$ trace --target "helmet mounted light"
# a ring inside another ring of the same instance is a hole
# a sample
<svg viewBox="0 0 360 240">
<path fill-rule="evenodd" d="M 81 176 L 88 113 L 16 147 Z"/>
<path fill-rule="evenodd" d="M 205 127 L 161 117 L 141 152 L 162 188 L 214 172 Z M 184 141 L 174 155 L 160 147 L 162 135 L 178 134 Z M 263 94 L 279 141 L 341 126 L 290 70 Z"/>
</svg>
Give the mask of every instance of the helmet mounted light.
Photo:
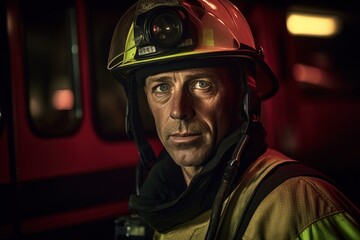
<svg viewBox="0 0 360 240">
<path fill-rule="evenodd" d="M 134 23 L 134 38 L 139 40 L 134 58 L 138 60 L 149 58 L 155 56 L 165 55 L 186 50 L 189 51 L 195 48 L 196 42 L 194 35 L 190 33 L 192 27 L 187 18 L 186 11 L 181 7 L 167 6 L 165 7 L 158 7 L 150 11 L 137 16 Z"/>
</svg>

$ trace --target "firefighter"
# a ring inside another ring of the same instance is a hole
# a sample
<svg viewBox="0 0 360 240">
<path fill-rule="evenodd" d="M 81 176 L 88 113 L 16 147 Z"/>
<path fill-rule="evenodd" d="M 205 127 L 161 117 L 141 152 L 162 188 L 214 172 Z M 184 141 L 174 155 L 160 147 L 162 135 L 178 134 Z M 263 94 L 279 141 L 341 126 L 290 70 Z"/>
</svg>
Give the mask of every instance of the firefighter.
<svg viewBox="0 0 360 240">
<path fill-rule="evenodd" d="M 326 176 L 291 159 L 268 147 L 265 140 L 266 132 L 259 120 L 261 102 L 275 95 L 278 89 L 277 80 L 264 60 L 262 48 L 256 48 L 248 22 L 234 4 L 226 0 L 140 0 L 123 15 L 114 32 L 109 55 L 108 68 L 124 87 L 128 99 L 127 128 L 128 134 L 136 143 L 141 155 L 137 172 L 137 192 L 129 198 L 129 209 L 146 222 L 154 231 L 151 237 L 155 239 L 360 239 L 359 210 L 334 185 Z M 158 136 L 165 149 L 157 156 L 147 140 L 139 107 L 139 96 L 144 93 L 154 120 Z"/>
</svg>

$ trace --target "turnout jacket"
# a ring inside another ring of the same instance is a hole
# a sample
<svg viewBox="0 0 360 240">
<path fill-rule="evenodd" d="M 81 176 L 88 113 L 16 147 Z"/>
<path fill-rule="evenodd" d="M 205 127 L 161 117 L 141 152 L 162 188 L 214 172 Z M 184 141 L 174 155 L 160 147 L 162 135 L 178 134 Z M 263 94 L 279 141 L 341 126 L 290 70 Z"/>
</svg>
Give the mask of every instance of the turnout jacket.
<svg viewBox="0 0 360 240">
<path fill-rule="evenodd" d="M 359 211 L 338 189 L 328 182 L 320 178 L 301 176 L 291 178 L 287 180 L 268 194 L 255 211 L 243 236 L 237 236 L 241 218 L 258 185 L 270 171 L 282 163 L 294 161 L 274 150 L 268 148 L 263 140 L 264 136 L 263 131 L 258 131 L 261 133 L 252 137 L 241 159 L 239 173 L 231 192 L 224 203 L 216 239 L 279 239 L 360 239 Z M 210 219 L 212 204 L 216 194 L 224 168 L 224 162 L 230 160 L 231 154 L 241 132 L 235 132 L 221 143 L 213 158 L 205 166 L 201 173 L 194 177 L 190 185 L 186 187 L 181 170 L 166 153 L 151 171 L 147 180 L 141 189 L 140 196 L 131 196 L 129 203 L 129 209 L 141 217 L 155 230 L 154 239 L 169 239 L 173 240 L 196 239 L 204 239 L 207 231 Z"/>
</svg>

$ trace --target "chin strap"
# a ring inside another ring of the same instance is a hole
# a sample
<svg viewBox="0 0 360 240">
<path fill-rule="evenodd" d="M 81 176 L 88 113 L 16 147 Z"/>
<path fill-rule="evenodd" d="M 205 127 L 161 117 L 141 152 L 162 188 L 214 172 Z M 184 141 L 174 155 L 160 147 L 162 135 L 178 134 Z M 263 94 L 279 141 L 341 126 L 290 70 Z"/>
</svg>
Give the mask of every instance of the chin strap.
<svg viewBox="0 0 360 240">
<path fill-rule="evenodd" d="M 128 87 L 127 91 L 128 97 L 128 103 L 126 121 L 126 131 L 128 136 L 133 139 L 136 144 L 138 150 L 139 156 L 139 162 L 137 166 L 136 173 L 136 194 L 139 195 L 140 187 L 142 186 L 144 179 L 144 172 L 149 170 L 154 162 L 156 157 L 154 152 L 151 146 L 147 140 L 144 129 L 143 124 L 142 118 L 140 114 L 138 100 L 138 85 L 134 78 L 128 81 Z"/>
</svg>

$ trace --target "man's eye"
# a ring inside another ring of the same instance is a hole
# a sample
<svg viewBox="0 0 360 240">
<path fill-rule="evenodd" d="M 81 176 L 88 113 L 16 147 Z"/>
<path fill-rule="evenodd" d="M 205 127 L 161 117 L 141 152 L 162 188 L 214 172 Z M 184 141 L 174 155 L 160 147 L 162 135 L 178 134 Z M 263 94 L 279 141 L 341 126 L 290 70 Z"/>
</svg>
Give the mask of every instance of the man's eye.
<svg viewBox="0 0 360 240">
<path fill-rule="evenodd" d="M 169 85 L 164 83 L 163 84 L 159 84 L 159 85 L 155 87 L 154 92 L 158 93 L 162 93 L 165 92 L 169 90 Z"/>
<path fill-rule="evenodd" d="M 194 89 L 206 89 L 212 86 L 211 85 L 209 82 L 202 80 L 199 81 L 195 82 L 195 84 L 193 86 Z"/>
</svg>

